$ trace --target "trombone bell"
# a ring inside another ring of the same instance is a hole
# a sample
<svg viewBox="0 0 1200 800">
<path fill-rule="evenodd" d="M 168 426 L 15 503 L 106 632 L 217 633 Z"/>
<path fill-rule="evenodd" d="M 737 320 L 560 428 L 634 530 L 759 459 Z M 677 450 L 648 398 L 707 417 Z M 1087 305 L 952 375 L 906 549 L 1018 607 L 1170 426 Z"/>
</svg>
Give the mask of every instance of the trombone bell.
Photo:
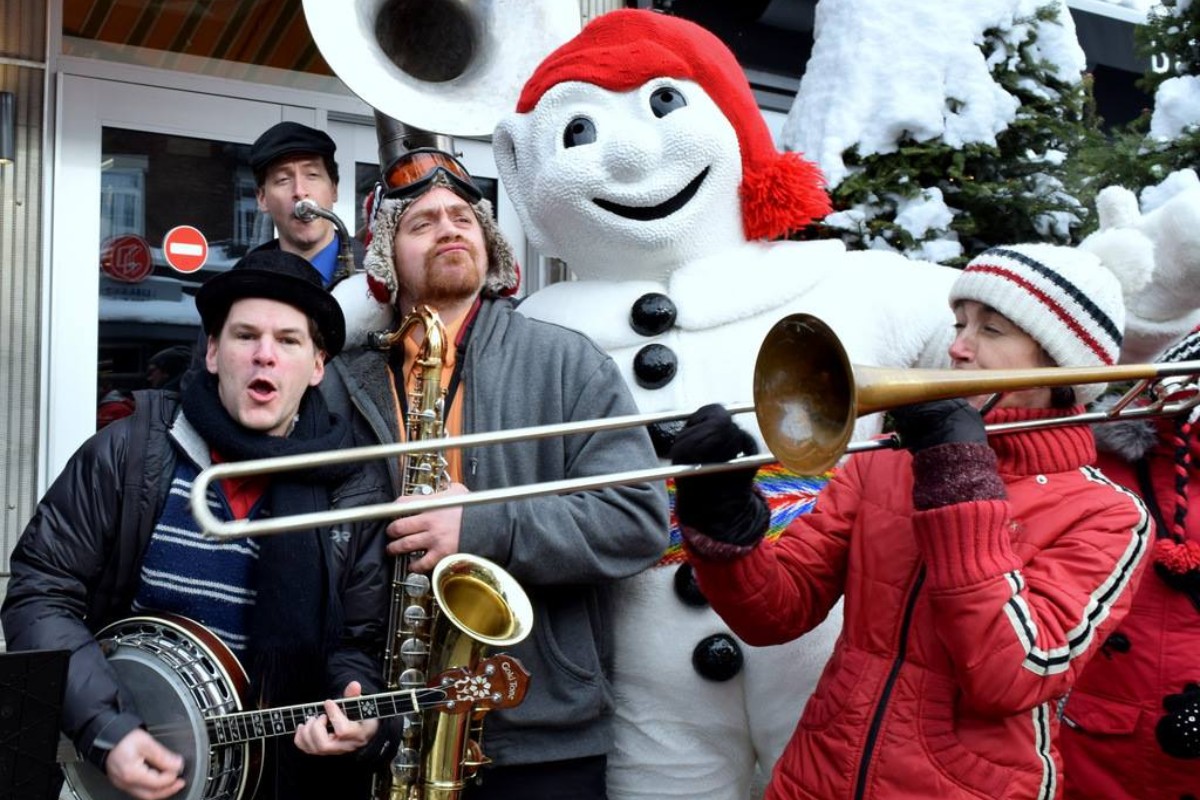
<svg viewBox="0 0 1200 800">
<path fill-rule="evenodd" d="M 766 336 L 757 356 L 753 387 L 757 420 L 768 448 L 783 465 L 800 474 L 819 474 L 831 468 L 848 446 L 856 420 L 857 394 L 853 367 L 836 336 L 826 323 L 811 315 L 794 313 L 777 322 Z"/>
</svg>

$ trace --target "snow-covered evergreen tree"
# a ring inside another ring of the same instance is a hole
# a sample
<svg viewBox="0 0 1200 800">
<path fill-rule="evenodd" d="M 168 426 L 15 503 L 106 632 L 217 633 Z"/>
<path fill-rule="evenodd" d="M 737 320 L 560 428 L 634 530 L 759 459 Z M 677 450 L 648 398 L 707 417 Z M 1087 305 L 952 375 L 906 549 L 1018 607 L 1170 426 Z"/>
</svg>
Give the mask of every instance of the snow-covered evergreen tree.
<svg viewBox="0 0 1200 800">
<path fill-rule="evenodd" d="M 784 131 L 784 144 L 816 160 L 828 177 L 837 212 L 826 219 L 826 234 L 839 236 L 855 247 L 894 249 L 915 258 L 958 264 L 994 244 L 1037 241 L 1067 243 L 1075 240 L 1086 214 L 1067 171 L 1068 155 L 1096 133 L 1090 110 L 1090 88 L 1083 75 L 1084 58 L 1063 0 L 985 0 L 948 4 L 940 0 L 823 0 L 817 5 L 814 50 Z"/>
</svg>

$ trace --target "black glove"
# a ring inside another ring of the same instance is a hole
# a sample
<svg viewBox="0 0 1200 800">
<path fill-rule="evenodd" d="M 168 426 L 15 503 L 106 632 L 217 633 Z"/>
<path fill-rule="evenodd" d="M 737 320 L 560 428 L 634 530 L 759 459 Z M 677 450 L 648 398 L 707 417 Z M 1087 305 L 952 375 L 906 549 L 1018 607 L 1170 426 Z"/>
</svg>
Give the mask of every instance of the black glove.
<svg viewBox="0 0 1200 800">
<path fill-rule="evenodd" d="M 903 406 L 892 410 L 891 416 L 902 447 L 914 453 L 940 444 L 969 442 L 986 443 L 987 435 L 982 418 L 978 411 L 960 398 Z"/>
<path fill-rule="evenodd" d="M 676 479 L 676 514 L 681 524 L 694 528 L 715 539 L 736 544 L 749 544 L 758 540 L 766 531 L 769 521 L 769 513 L 763 500 L 753 489 L 755 467 Z M 703 407 L 690 416 L 670 449 L 672 464 L 690 464 L 724 462 L 739 456 L 757 454 L 758 448 L 753 438 L 734 423 L 728 411 L 720 405 L 712 404 Z"/>
</svg>

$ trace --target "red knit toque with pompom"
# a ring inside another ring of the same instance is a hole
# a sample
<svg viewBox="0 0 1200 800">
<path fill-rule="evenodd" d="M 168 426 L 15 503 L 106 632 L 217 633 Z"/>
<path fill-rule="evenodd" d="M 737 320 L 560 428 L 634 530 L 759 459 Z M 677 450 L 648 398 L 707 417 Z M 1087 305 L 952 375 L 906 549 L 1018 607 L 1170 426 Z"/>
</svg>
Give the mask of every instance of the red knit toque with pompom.
<svg viewBox="0 0 1200 800">
<path fill-rule="evenodd" d="M 741 207 L 744 233 L 748 240 L 777 238 L 801 229 L 832 210 L 819 169 L 796 153 L 779 153 L 743 72 L 732 52 L 714 35 L 693 22 L 649 10 L 627 9 L 608 12 L 589 23 L 578 35 L 547 56 L 523 88 L 516 110 L 520 113 L 528 113 L 548 90 L 561 82 L 576 81 L 594 84 L 610 91 L 626 92 L 659 77 L 693 80 L 704 88 L 729 120 L 737 133 L 742 159 Z"/>
</svg>

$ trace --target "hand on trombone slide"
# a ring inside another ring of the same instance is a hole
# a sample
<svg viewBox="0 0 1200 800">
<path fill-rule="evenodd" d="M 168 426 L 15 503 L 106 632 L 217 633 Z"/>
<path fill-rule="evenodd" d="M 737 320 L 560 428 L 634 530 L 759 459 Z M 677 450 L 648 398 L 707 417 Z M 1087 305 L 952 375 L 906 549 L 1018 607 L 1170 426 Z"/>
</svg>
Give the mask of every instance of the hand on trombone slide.
<svg viewBox="0 0 1200 800">
<path fill-rule="evenodd" d="M 681 476 L 676 479 L 676 514 L 682 524 L 696 529 L 715 539 L 736 544 L 751 544 L 765 533 L 769 522 L 769 513 L 764 501 L 754 490 L 755 467 L 692 476 Z M 741 457 L 758 454 L 758 447 L 753 438 L 735 423 L 727 409 L 717 404 L 711 404 L 702 407 L 690 416 L 670 449 L 672 464 L 699 464 L 725 462 Z"/>
</svg>

